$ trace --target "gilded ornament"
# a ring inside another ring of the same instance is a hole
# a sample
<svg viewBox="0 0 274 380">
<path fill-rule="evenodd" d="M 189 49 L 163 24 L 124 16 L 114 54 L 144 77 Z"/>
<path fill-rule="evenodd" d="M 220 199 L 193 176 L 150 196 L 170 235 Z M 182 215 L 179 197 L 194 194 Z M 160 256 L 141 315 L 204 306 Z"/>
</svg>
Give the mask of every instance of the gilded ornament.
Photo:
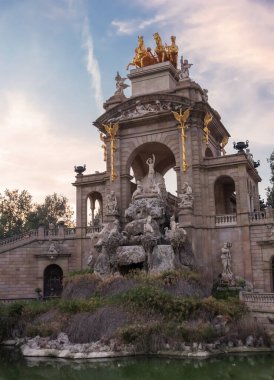
<svg viewBox="0 0 274 380">
<path fill-rule="evenodd" d="M 183 114 L 181 108 L 179 113 L 174 111 L 172 111 L 174 117 L 180 124 L 179 128 L 181 128 L 181 132 L 182 152 L 182 169 L 185 173 L 189 166 L 187 163 L 186 158 L 186 150 L 185 141 L 187 137 L 185 131 L 188 127 L 186 126 L 186 122 L 188 119 L 190 115 L 191 108 L 188 108 Z"/>
<path fill-rule="evenodd" d="M 115 166 L 114 168 L 115 160 L 115 153 L 117 149 L 117 141 L 116 136 L 119 128 L 119 124 L 117 123 L 111 124 L 113 123 L 108 123 L 110 124 L 103 124 L 103 126 L 110 137 L 111 147 L 110 145 L 111 155 L 111 181 L 113 182 L 116 178 L 117 176 L 115 172 Z"/>
<path fill-rule="evenodd" d="M 223 155 L 224 157 L 226 153 L 225 149 L 224 149 L 228 142 L 229 138 L 228 136 L 224 136 L 220 144 L 220 148 Z"/>
<path fill-rule="evenodd" d="M 211 113 L 207 112 L 204 118 L 204 126 L 203 130 L 205 134 L 204 140 L 206 143 L 207 146 L 209 143 L 209 136 L 210 132 L 208 126 L 212 121 L 213 119 L 213 115 Z"/>
</svg>

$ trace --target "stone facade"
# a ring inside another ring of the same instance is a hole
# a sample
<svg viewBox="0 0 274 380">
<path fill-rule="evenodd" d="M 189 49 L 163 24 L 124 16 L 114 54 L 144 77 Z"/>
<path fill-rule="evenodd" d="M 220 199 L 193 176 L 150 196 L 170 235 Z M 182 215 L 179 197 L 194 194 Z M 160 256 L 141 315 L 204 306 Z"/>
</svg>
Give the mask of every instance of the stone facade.
<svg viewBox="0 0 274 380">
<path fill-rule="evenodd" d="M 0 245 L 0 298 L 29 297 L 33 296 L 35 287 L 43 289 L 45 268 L 53 262 L 61 267 L 64 276 L 70 271 L 86 268 L 91 248 L 87 223 L 87 209 L 88 199 L 99 201 L 101 210 L 101 223 L 108 223 L 118 219 L 122 230 L 126 223 L 125 210 L 129 207 L 136 184 L 133 180 L 140 181 L 147 175 L 148 169 L 146 162 L 149 157 L 155 154 L 155 170 L 163 176 L 171 167 L 176 171 L 177 195 L 167 194 L 180 227 L 186 230 L 198 266 L 211 283 L 222 273 L 220 251 L 225 241 L 231 243 L 232 269 L 235 276 L 244 279 L 253 286 L 254 290 L 262 292 L 273 292 L 273 275 L 274 237 L 270 233 L 274 223 L 272 210 L 260 211 L 258 188 L 259 176 L 249 155 L 245 151 L 225 156 L 224 147 L 230 136 L 222 122 L 219 114 L 209 105 L 205 90 L 188 77 L 181 81 L 177 71 L 169 61 L 145 67 L 131 70 L 128 77 L 131 81 L 132 94 L 130 98 L 115 94 L 104 105 L 106 111 L 93 123 L 102 135 L 106 150 L 106 172 L 89 175 L 78 174 L 73 185 L 76 187 L 76 228 L 72 231 L 64 229 L 52 239 L 61 247 L 60 254 L 52 259 L 47 254 L 49 246 L 48 236 L 40 232 L 24 241 L 11 242 Z M 184 112 L 190 108 L 190 115 L 186 122 L 185 137 L 183 141 L 181 128 L 173 113 Z M 109 214 L 107 207 L 107 197 L 113 191 L 117 198 L 117 215 Z M 119 128 L 115 140 L 115 150 L 111 138 L 103 125 L 119 123 Z M 191 202 L 182 207 L 182 196 L 186 183 L 191 189 Z M 208 140 L 205 139 L 204 120 L 206 114 L 213 115 L 212 121 L 208 126 Z"/>
</svg>

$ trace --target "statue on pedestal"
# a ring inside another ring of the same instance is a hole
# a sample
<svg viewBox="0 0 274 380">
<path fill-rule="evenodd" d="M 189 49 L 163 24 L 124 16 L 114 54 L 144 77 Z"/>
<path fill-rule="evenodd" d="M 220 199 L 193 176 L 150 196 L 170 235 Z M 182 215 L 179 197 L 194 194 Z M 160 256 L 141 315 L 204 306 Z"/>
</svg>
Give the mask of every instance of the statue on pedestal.
<svg viewBox="0 0 274 380">
<path fill-rule="evenodd" d="M 117 74 L 115 78 L 116 84 L 116 88 L 115 95 L 120 95 L 124 96 L 124 89 L 125 89 L 130 86 L 129 85 L 123 82 L 128 79 L 126 78 L 122 78 L 119 73 L 118 71 Z"/>
<path fill-rule="evenodd" d="M 116 196 L 114 191 L 110 191 L 112 192 L 106 196 L 106 213 L 110 215 L 117 215 L 118 213 L 118 204 Z"/>
<path fill-rule="evenodd" d="M 189 70 L 190 68 L 193 64 L 190 63 L 189 64 L 187 59 L 184 60 L 183 57 L 182 55 L 180 61 L 181 66 L 181 70 L 179 72 L 179 79 L 180 81 L 185 80 L 189 78 Z"/>
<path fill-rule="evenodd" d="M 190 185 L 186 182 L 185 182 L 182 189 L 182 193 L 179 193 L 178 195 L 180 199 L 181 197 L 181 201 L 178 206 L 180 207 L 178 208 L 193 208 L 193 204 L 194 198 L 192 193 L 192 189 Z"/>
<path fill-rule="evenodd" d="M 227 242 L 226 241 L 221 249 L 221 258 L 223 269 L 221 276 L 221 282 L 233 286 L 235 282 L 234 275 L 232 271 L 232 259 L 230 249 Z"/>
</svg>

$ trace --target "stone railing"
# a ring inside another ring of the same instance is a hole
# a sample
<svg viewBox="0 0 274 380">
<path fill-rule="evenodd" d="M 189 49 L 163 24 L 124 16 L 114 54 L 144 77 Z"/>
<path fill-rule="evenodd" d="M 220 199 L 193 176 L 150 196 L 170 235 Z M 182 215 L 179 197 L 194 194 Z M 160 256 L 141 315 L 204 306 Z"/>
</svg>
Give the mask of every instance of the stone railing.
<svg viewBox="0 0 274 380">
<path fill-rule="evenodd" d="M 65 227 L 64 232 L 66 236 L 71 236 L 76 235 L 76 229 L 75 227 L 73 228 L 66 228 Z"/>
<path fill-rule="evenodd" d="M 249 218 L 250 222 L 256 222 L 261 220 L 265 220 L 267 216 L 266 213 L 266 211 L 256 211 L 249 213 Z"/>
<path fill-rule="evenodd" d="M 223 215 L 216 215 L 215 218 L 215 222 L 216 226 L 237 225 L 237 215 L 235 214 L 225 214 Z"/>
<path fill-rule="evenodd" d="M 0 252 L 4 252 L 10 250 L 8 249 L 13 249 L 29 243 L 35 240 L 49 240 L 53 239 L 56 240 L 60 239 L 69 238 L 68 239 L 76 237 L 78 231 L 82 231 L 79 235 L 85 235 L 101 231 L 104 226 L 87 226 L 89 227 L 77 228 L 79 227 L 69 228 L 63 227 L 61 228 L 47 229 L 43 227 L 39 227 L 38 229 L 33 230 L 17 235 L 4 239 L 0 240 Z"/>
<path fill-rule="evenodd" d="M 4 239 L 0 240 L 0 247 L 5 246 L 10 244 L 14 244 L 22 241 L 26 241 L 32 240 L 38 236 L 38 231 L 36 228 L 35 230 L 31 230 L 27 232 L 20 234 Z"/>
<path fill-rule="evenodd" d="M 240 299 L 245 302 L 250 303 L 262 303 L 273 304 L 274 306 L 274 293 L 257 293 L 245 292 L 241 292 L 240 295 Z"/>
<path fill-rule="evenodd" d="M 102 230 L 103 226 L 87 226 L 86 229 L 86 234 L 89 234 L 99 232 Z"/>
</svg>

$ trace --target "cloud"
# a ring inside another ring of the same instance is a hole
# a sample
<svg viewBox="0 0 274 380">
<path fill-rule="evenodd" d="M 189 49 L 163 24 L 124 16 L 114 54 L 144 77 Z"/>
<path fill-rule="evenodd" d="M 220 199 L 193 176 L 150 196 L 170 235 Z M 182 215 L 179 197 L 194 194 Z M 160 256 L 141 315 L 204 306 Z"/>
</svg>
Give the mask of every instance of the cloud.
<svg viewBox="0 0 274 380">
<path fill-rule="evenodd" d="M 55 192 L 63 194 L 68 197 L 71 203 L 75 203 L 75 188 L 69 183 L 75 180 L 74 165 L 87 164 L 89 174 L 99 169 L 104 170 L 103 155 L 99 142 L 93 140 L 80 135 L 77 139 L 67 136 L 54 135 L 51 128 L 55 121 L 38 106 L 33 99 L 29 99 L 23 92 L 1 92 L 0 97 L 1 110 L 0 114 L 1 134 L 0 165 L 5 174 L 5 183 L 1 182 L 0 193 L 6 188 L 26 189 L 35 196 L 36 201 L 42 201 L 46 195 Z"/>
<path fill-rule="evenodd" d="M 50 0 L 45 3 L 46 8 L 45 12 L 45 16 L 51 19 L 56 20 L 69 20 L 77 18 L 79 13 L 78 4 L 79 6 L 79 1 L 77 0 L 58 0 L 58 2 Z"/>
<path fill-rule="evenodd" d="M 117 29 L 118 34 L 128 34 L 128 35 L 132 34 L 137 31 L 142 30 L 154 24 L 158 24 L 164 22 L 165 20 L 165 16 L 161 14 L 156 15 L 156 16 L 146 20 L 137 19 L 129 21 L 125 21 L 113 20 L 111 24 Z"/>
<path fill-rule="evenodd" d="M 91 85 L 95 92 L 94 97 L 95 95 L 96 106 L 97 104 L 98 111 L 103 112 L 103 99 L 101 81 L 101 76 L 99 67 L 98 62 L 94 54 L 93 40 L 90 32 L 88 22 L 88 20 L 85 16 L 83 24 L 83 46 L 86 51 L 86 61 L 87 66 L 86 67 L 89 74 L 91 78 Z"/>
</svg>

